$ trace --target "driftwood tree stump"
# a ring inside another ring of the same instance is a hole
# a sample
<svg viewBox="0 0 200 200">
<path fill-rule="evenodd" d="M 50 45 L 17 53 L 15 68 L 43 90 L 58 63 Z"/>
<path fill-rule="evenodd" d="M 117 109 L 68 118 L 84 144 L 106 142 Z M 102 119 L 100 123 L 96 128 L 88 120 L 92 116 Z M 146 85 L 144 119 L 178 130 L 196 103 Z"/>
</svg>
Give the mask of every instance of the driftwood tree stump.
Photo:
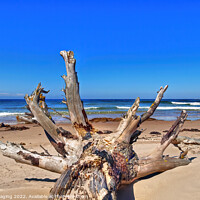
<svg viewBox="0 0 200 200">
<path fill-rule="evenodd" d="M 168 86 L 161 87 L 154 102 L 145 114 L 138 116 L 136 114 L 140 101 L 137 97 L 133 105 L 122 119 L 116 131 L 106 134 L 94 128 L 89 122 L 79 94 L 79 85 L 75 66 L 76 62 L 73 51 L 61 51 L 60 53 L 64 60 L 66 65 L 67 75 L 62 76 L 66 84 L 66 88 L 64 90 L 66 98 L 66 104 L 68 108 L 71 122 L 76 134 L 73 134 L 56 125 L 48 111 L 48 107 L 45 102 L 45 98 L 43 94 L 48 92 L 43 89 L 40 84 L 30 96 L 26 95 L 27 108 L 31 111 L 29 121 L 35 122 L 41 125 L 48 139 L 60 156 L 44 155 L 29 151 L 20 145 L 9 143 L 5 144 L 1 142 L 0 147 L 3 155 L 14 159 L 18 162 L 35 166 L 54 172 L 62 174 L 50 192 L 49 199 L 68 199 L 72 200 L 77 199 L 92 199 L 107 200 L 116 199 L 116 192 L 121 184 L 128 184 L 141 177 L 157 172 L 162 172 L 180 166 L 189 164 L 191 162 L 183 156 L 180 158 L 171 158 L 163 155 L 163 153 L 170 143 L 172 143 L 177 137 L 187 116 L 184 110 L 169 130 L 163 137 L 160 143 L 154 151 L 150 153 L 147 157 L 139 158 L 133 148 L 132 142 L 135 141 L 140 133 L 137 129 L 140 125 L 152 115 L 158 106 Z"/>
</svg>

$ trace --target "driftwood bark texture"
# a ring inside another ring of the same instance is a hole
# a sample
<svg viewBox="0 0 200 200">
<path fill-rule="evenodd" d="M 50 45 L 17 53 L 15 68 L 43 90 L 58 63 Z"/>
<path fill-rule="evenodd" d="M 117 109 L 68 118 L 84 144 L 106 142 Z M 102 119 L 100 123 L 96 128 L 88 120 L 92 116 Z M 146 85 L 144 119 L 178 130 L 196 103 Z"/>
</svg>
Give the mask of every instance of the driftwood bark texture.
<svg viewBox="0 0 200 200">
<path fill-rule="evenodd" d="M 187 112 L 183 111 L 166 134 L 163 137 L 160 143 L 154 151 L 149 153 L 149 155 L 143 158 L 139 158 L 133 148 L 132 142 L 136 141 L 137 137 L 141 132 L 137 130 L 140 125 L 152 115 L 158 106 L 168 86 L 161 87 L 154 102 L 148 110 L 142 116 L 137 116 L 136 114 L 140 101 L 137 97 L 133 105 L 122 119 L 116 131 L 105 134 L 94 128 L 89 122 L 80 97 L 77 73 L 75 69 L 76 60 L 72 51 L 61 51 L 60 54 L 63 58 L 65 62 L 67 74 L 62 76 L 66 84 L 66 88 L 64 90 L 66 98 L 66 102 L 69 112 L 71 123 L 75 130 L 75 134 L 71 133 L 56 125 L 48 111 L 48 107 L 45 102 L 45 98 L 43 94 L 48 92 L 43 89 L 40 84 L 30 96 L 26 95 L 25 97 L 29 111 L 29 120 L 39 124 L 44 130 L 44 132 L 52 145 L 59 154 L 59 156 L 55 156 L 47 154 L 39 154 L 35 152 L 31 152 L 19 145 L 11 143 L 4 144 L 1 141 L 0 146 L 3 155 L 14 159 L 18 162 L 31 165 L 62 174 L 50 192 L 49 199 L 105 199 L 116 199 L 116 192 L 121 184 L 128 184 L 141 177 L 157 172 L 162 172 L 180 166 L 189 164 L 191 160 L 185 159 L 185 151 L 180 158 L 171 158 L 163 155 L 164 151 L 172 141 L 174 144 L 187 116 Z"/>
</svg>

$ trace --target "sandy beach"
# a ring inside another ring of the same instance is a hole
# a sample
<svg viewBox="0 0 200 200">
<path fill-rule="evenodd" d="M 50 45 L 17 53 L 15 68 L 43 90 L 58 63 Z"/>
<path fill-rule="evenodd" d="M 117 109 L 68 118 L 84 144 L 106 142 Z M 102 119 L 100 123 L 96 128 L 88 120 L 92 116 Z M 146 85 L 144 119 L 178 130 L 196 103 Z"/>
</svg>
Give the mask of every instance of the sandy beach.
<svg viewBox="0 0 200 200">
<path fill-rule="evenodd" d="M 193 159 L 191 163 L 187 166 L 180 167 L 149 177 L 139 180 L 128 186 L 122 187 L 118 193 L 118 199 L 121 200 L 125 199 L 148 200 L 163 200 L 167 199 L 186 200 L 196 200 L 200 198 L 200 172 L 198 174 L 200 162 L 200 154 L 196 154 L 189 152 L 188 157 Z M 0 199 L 47 199 L 49 191 L 54 184 L 56 180 L 60 175 L 56 173 L 49 172 L 45 170 L 31 166 L 21 164 L 0 154 L 1 163 L 0 164 Z M 19 131 L 7 131 L 1 127 L 0 134 L 1 141 L 5 142 L 7 141 L 24 144 L 24 147 L 31 150 L 35 150 L 39 152 L 43 152 L 41 145 L 47 149 L 51 153 L 57 155 L 57 154 L 49 143 L 40 126 L 36 125 L 24 125 L 30 129 Z M 141 125 L 140 129 L 146 129 L 139 138 L 137 142 L 133 144 L 138 156 L 143 156 L 151 152 L 151 151 L 159 142 L 164 131 L 170 128 L 173 122 L 171 121 L 162 121 L 155 120 L 151 121 L 147 121 Z M 102 130 L 115 130 L 119 122 L 97 122 L 92 125 Z M 199 121 L 186 121 L 184 127 L 188 129 L 200 129 Z M 172 145 L 170 145 L 165 153 L 171 156 L 179 156 L 180 151 Z M 200 132 L 183 131 L 179 134 L 182 135 L 198 138 L 200 137 Z M 61 124 L 66 129 L 72 131 L 70 124 Z M 156 135 L 148 134 L 153 131 L 157 131 L 161 133 L 161 135 Z"/>
</svg>

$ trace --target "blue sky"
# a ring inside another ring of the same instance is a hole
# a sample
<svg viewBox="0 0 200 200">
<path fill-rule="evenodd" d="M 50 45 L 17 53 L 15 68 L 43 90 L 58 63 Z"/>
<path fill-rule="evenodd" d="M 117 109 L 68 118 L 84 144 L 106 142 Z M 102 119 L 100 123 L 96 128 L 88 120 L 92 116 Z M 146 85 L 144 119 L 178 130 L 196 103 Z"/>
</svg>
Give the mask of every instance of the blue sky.
<svg viewBox="0 0 200 200">
<path fill-rule="evenodd" d="M 200 1 L 179 1 L 175 0 L 161 1 L 118 1 L 114 0 L 100 1 L 52 0 L 34 1 L 29 0 L 23 1 L 0 1 L 0 67 L 1 71 L 0 78 L 0 98 L 23 98 L 25 93 L 31 93 L 40 81 L 46 89 L 51 89 L 48 98 L 63 98 L 61 90 L 65 85 L 60 75 L 66 74 L 64 62 L 59 54 L 60 50 L 74 50 L 77 61 L 77 68 L 82 98 L 134 98 L 138 96 L 142 98 L 154 98 L 156 92 L 161 85 L 169 84 L 169 88 L 164 98 L 200 98 L 200 11 Z"/>
</svg>

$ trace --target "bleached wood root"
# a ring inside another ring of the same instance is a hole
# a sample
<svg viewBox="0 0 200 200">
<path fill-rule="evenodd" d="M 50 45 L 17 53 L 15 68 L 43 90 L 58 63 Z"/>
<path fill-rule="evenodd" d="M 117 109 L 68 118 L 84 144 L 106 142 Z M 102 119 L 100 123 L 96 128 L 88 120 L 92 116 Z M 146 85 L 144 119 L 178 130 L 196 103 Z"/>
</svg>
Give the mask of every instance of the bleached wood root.
<svg viewBox="0 0 200 200">
<path fill-rule="evenodd" d="M 121 122 L 120 122 L 118 127 L 116 131 L 120 131 L 123 132 L 126 128 L 128 125 L 132 120 L 134 118 L 138 108 L 139 108 L 140 99 L 139 97 L 137 98 L 136 99 L 134 103 L 130 108 L 123 118 L 122 118 Z"/>
<path fill-rule="evenodd" d="M 189 164 L 190 162 L 190 160 L 184 159 L 174 158 L 166 156 L 162 157 L 164 158 L 156 159 L 148 158 L 140 159 L 139 162 L 138 172 L 137 175 L 132 181 L 142 177 L 144 177 L 151 174 L 158 172 L 163 172 L 180 166 L 184 166 Z"/>
<path fill-rule="evenodd" d="M 58 153 L 65 157 L 68 155 L 76 155 L 78 160 L 82 152 L 82 144 L 81 140 L 78 135 L 76 136 L 60 127 L 57 127 L 53 120 L 52 119 L 49 112 L 48 111 L 48 107 L 45 102 L 45 98 L 42 94 L 42 93 L 46 93 L 42 87 L 41 88 L 41 84 L 39 84 L 36 89 L 32 94 L 31 96 L 26 95 L 25 98 L 29 108 L 37 121 L 42 127 L 44 130 L 46 135 L 50 142 Z"/>
<path fill-rule="evenodd" d="M 186 145 L 200 145 L 200 139 L 196 138 L 192 138 L 184 136 L 179 136 L 171 142 L 174 144 L 178 144 L 183 143 Z"/>
<path fill-rule="evenodd" d="M 182 152 L 180 156 L 180 157 L 183 156 L 184 152 L 189 152 L 187 151 L 194 153 L 200 153 L 200 139 L 196 138 L 192 138 L 184 136 L 179 136 L 173 140 L 172 143 L 173 144 L 181 150 Z"/>
<path fill-rule="evenodd" d="M 44 108 L 43 106 L 38 104 L 42 102 L 41 98 L 40 100 L 40 96 L 42 93 L 41 83 L 40 85 L 39 83 L 36 89 L 31 96 L 26 95 L 25 98 L 26 101 L 29 106 L 29 107 L 31 111 L 34 116 L 34 117 L 43 128 L 43 129 L 47 131 L 50 136 L 58 143 L 62 143 L 61 136 L 59 139 L 59 134 L 58 136 L 59 131 L 58 127 L 55 125 L 51 119 L 50 115 L 48 115 L 46 110 Z"/>
<path fill-rule="evenodd" d="M 97 132 L 92 126 L 91 124 L 90 124 L 83 106 L 83 104 L 80 98 L 79 90 L 79 86 L 77 74 L 75 70 L 76 59 L 74 57 L 74 53 L 71 51 L 61 51 L 60 54 L 63 58 L 65 62 L 67 72 L 67 76 L 65 75 L 62 76 L 65 82 L 66 86 L 65 90 L 64 90 L 66 98 L 66 104 L 68 108 L 71 121 L 75 129 L 80 136 L 85 139 L 90 138 L 92 133 Z"/>
<path fill-rule="evenodd" d="M 138 98 L 136 99 L 134 103 L 123 118 L 114 134 L 110 135 L 112 136 L 115 134 L 115 137 L 119 135 L 119 136 L 116 140 L 127 142 L 130 142 L 130 138 L 132 138 L 132 140 L 135 140 L 138 135 L 138 131 L 135 135 L 135 138 L 132 137 L 134 137 L 134 133 L 139 126 L 139 125 L 152 116 L 156 109 L 159 105 L 161 101 L 165 91 L 167 90 L 168 86 L 167 84 L 164 88 L 162 86 L 160 89 L 153 104 L 150 107 L 141 117 L 136 117 L 136 113 L 139 106 L 140 99 Z"/>
<path fill-rule="evenodd" d="M 124 142 L 129 143 L 132 135 L 136 130 L 138 127 L 138 125 L 140 121 L 140 117 L 139 116 L 134 119 L 134 120 L 132 119 L 126 128 L 117 139 L 116 141 L 120 142 Z"/>
<path fill-rule="evenodd" d="M 140 117 L 137 117 L 136 114 L 137 110 L 139 107 L 140 100 L 141 99 L 137 98 L 134 103 L 128 111 L 127 113 L 122 119 L 116 131 L 115 136 L 115 137 L 117 136 L 119 137 L 115 140 L 121 141 L 128 142 L 130 141 L 131 134 L 135 132 L 137 128 L 140 121 Z"/>
<path fill-rule="evenodd" d="M 167 84 L 164 88 L 162 87 L 160 87 L 160 90 L 159 90 L 156 98 L 154 102 L 150 107 L 147 112 L 144 113 L 141 117 L 141 123 L 148 119 L 151 115 L 152 116 L 156 109 L 159 105 L 163 97 L 165 91 L 167 90 L 168 86 Z"/>
<path fill-rule="evenodd" d="M 32 124 L 39 123 L 34 119 L 29 117 L 29 118 L 25 116 L 18 116 L 20 115 L 16 116 L 17 121 L 19 122 L 23 122 Z"/>
<path fill-rule="evenodd" d="M 13 159 L 17 162 L 34 166 L 50 171 L 58 173 L 61 173 L 65 171 L 68 167 L 68 166 L 72 165 L 72 162 L 70 160 L 64 159 L 61 157 L 56 156 L 42 155 L 35 152 L 31 152 L 25 149 L 23 146 L 8 142 L 7 144 L 3 143 L 0 140 L 0 149 L 3 155 L 5 156 Z"/>
<path fill-rule="evenodd" d="M 187 117 L 187 114 L 185 110 L 183 110 L 181 114 L 174 123 L 167 133 L 163 136 L 161 141 L 157 148 L 150 154 L 150 157 L 155 158 L 161 158 L 165 149 L 169 146 L 170 142 L 171 144 L 172 142 L 178 135 Z"/>
<path fill-rule="evenodd" d="M 138 169 L 137 175 L 133 180 L 137 179 L 156 172 L 162 172 L 179 166 L 183 166 L 189 164 L 191 160 L 186 159 L 174 158 L 169 157 L 167 156 L 163 156 L 163 154 L 165 150 L 174 140 L 178 135 L 186 119 L 187 115 L 186 111 L 182 111 L 181 115 L 180 115 L 169 130 L 162 138 L 161 142 L 149 156 L 142 158 L 139 159 L 138 165 Z"/>
</svg>

